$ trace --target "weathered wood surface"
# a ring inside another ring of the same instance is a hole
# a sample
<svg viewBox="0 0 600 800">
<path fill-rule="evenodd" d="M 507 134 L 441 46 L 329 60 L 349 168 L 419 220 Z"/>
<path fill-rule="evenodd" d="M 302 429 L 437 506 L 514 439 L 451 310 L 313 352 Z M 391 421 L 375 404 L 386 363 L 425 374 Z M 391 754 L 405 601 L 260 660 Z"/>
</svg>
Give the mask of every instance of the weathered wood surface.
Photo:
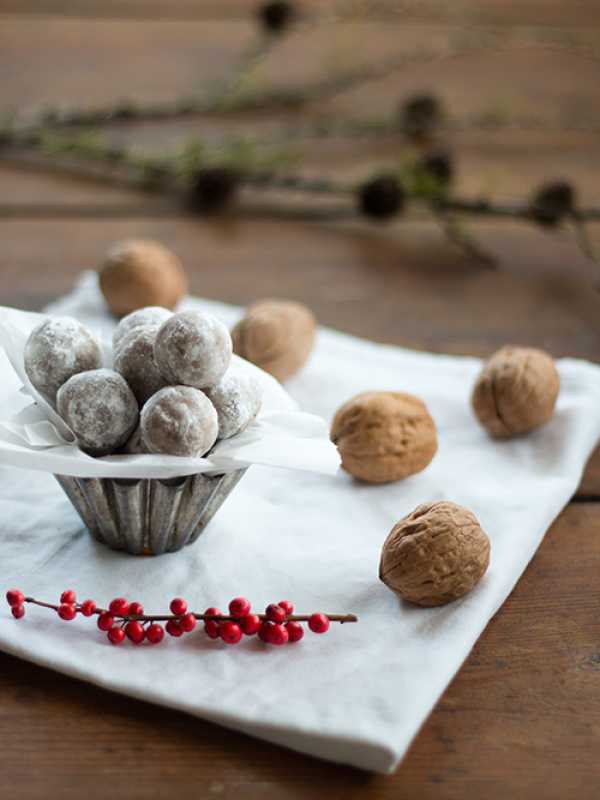
<svg viewBox="0 0 600 800">
<path fill-rule="evenodd" d="M 6 656 L 0 657 L 1 797 L 166 797 L 386 797 L 595 799 L 599 784 L 600 708 L 597 697 L 600 644 L 595 586 L 600 562 L 600 451 L 590 460 L 577 497 L 556 522 L 514 593 L 490 625 L 418 737 L 397 775 L 384 779 L 302 757 L 184 716 L 112 695 Z M 486 270 L 445 241 L 434 222 L 412 217 L 382 228 L 360 222 L 326 223 L 268 218 L 263 195 L 243 197 L 243 214 L 214 221 L 187 216 L 171 201 L 54 173 L 25 170 L 0 160 L 0 303 L 36 309 L 71 287 L 82 269 L 95 267 L 112 240 L 133 236 L 155 237 L 174 248 L 186 264 L 194 293 L 241 304 L 274 294 L 307 302 L 325 324 L 380 341 L 436 351 L 485 355 L 507 341 L 542 346 L 554 353 L 600 361 L 600 267 L 583 258 L 570 231 L 547 233 L 521 223 L 476 222 L 472 232 L 498 258 L 497 270 Z M 454 121 L 494 118 L 501 130 L 453 130 L 438 143 L 453 150 L 458 162 L 457 191 L 474 197 L 484 193 L 505 200 L 525 197 L 544 178 L 562 176 L 575 180 L 583 203 L 600 204 L 598 4 L 590 0 L 551 3 L 460 0 L 450 5 L 430 1 L 417 4 L 386 4 L 399 25 L 364 17 L 352 23 L 304 28 L 271 51 L 255 77 L 261 86 L 289 85 L 405 51 L 413 60 L 401 69 L 310 105 L 302 111 L 196 118 L 172 123 L 111 125 L 108 136 L 154 152 L 177 146 L 194 132 L 212 138 L 239 130 L 259 136 L 335 115 L 359 117 L 392 114 L 399 98 L 432 88 L 445 98 Z M 105 104 L 128 98 L 147 103 L 201 92 L 256 40 L 248 0 L 227 3 L 147 0 L 0 2 L 1 111 L 17 107 L 29 113 L 48 104 Z M 301 141 L 304 173 L 357 180 L 408 155 L 401 137 Z M 294 198 L 297 213 L 307 210 L 305 198 Z M 309 12 L 332 4 L 305 3 Z M 600 244 L 600 225 L 591 235 Z"/>
</svg>

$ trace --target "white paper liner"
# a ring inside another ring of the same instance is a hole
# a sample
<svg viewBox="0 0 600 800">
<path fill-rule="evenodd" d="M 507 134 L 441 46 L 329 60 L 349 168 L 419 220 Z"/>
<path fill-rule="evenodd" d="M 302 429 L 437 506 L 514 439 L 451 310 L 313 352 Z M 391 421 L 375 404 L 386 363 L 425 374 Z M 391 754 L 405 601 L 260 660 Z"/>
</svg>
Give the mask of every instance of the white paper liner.
<svg viewBox="0 0 600 800">
<path fill-rule="evenodd" d="M 154 455 L 113 455 L 100 458 L 91 457 L 78 448 L 76 437 L 60 417 L 31 384 L 24 370 L 23 352 L 30 331 L 47 316 L 0 306 L 0 463 L 57 474 L 79 477 L 125 478 L 166 478 L 199 473 L 225 473 L 256 464 L 329 474 L 335 474 L 340 463 L 336 448 L 329 440 L 327 427 L 321 418 L 299 411 L 296 404 L 273 377 L 241 358 L 233 356 L 237 366 L 251 372 L 263 387 L 263 405 L 257 418 L 245 431 L 230 439 L 219 441 L 207 457 L 200 458 Z M 106 340 L 107 331 L 103 331 L 103 346 L 105 366 L 111 366 L 111 352 Z"/>
</svg>

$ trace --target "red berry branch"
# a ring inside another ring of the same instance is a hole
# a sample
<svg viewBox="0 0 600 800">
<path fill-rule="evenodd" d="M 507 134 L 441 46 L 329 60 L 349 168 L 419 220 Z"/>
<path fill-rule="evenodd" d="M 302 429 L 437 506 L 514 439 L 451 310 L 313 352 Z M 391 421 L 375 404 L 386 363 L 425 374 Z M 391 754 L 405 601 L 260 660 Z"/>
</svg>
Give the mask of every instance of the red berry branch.
<svg viewBox="0 0 600 800">
<path fill-rule="evenodd" d="M 229 604 L 229 614 L 223 614 L 218 608 L 210 607 L 203 613 L 189 612 L 187 602 L 182 598 L 174 598 L 170 604 L 171 614 L 157 615 L 145 615 L 143 606 L 138 602 L 130 602 L 124 598 L 114 598 L 107 609 L 98 607 L 94 600 L 88 599 L 78 604 L 74 590 L 66 590 L 61 594 L 59 604 L 47 603 L 25 595 L 19 589 L 10 589 L 5 596 L 14 618 L 21 619 L 25 614 L 25 607 L 27 603 L 54 610 L 62 620 L 71 621 L 79 614 L 88 617 L 97 616 L 97 627 L 106 633 L 109 640 L 113 645 L 119 645 L 127 638 L 137 646 L 146 641 L 153 645 L 162 642 L 165 632 L 176 638 L 195 630 L 198 621 L 203 621 L 206 635 L 212 639 L 221 639 L 228 644 L 237 644 L 243 635 L 250 636 L 256 634 L 265 643 L 278 646 L 299 641 L 304 636 L 304 628 L 301 623 L 306 622 L 311 631 L 319 634 L 327 632 L 331 622 L 358 622 L 357 617 L 351 613 L 343 615 L 316 613 L 305 615 L 294 614 L 294 606 L 290 601 L 284 600 L 268 605 L 262 614 L 251 613 L 251 604 L 245 597 L 235 597 Z"/>
</svg>

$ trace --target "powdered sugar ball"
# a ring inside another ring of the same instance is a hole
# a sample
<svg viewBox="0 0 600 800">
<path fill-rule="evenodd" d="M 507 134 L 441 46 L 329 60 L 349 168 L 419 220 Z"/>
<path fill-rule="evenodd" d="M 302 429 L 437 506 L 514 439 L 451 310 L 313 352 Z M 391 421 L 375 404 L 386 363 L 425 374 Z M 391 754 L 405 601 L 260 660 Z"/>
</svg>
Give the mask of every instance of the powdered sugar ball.
<svg viewBox="0 0 600 800">
<path fill-rule="evenodd" d="M 262 388 L 256 379 L 241 368 L 230 368 L 218 384 L 205 392 L 217 411 L 219 426 L 219 438 L 223 439 L 232 437 L 244 430 L 257 415 L 260 409 L 262 401 Z"/>
<path fill-rule="evenodd" d="M 217 412 L 208 398 L 202 391 L 188 386 L 170 386 L 162 389 L 146 402 L 141 413 L 141 428 L 143 444 L 148 452 L 171 455 L 200 457 L 209 451 L 217 439 L 218 431 L 218 423 Z"/>
<path fill-rule="evenodd" d="M 167 309 L 159 306 L 149 306 L 144 308 L 134 311 L 121 319 L 114 331 L 112 342 L 115 353 L 119 348 L 122 341 L 133 331 L 142 328 L 149 327 L 157 330 L 173 313 Z"/>
<path fill-rule="evenodd" d="M 153 394 L 167 384 L 159 371 L 154 358 L 154 345 L 157 329 L 153 327 L 141 327 L 130 331 L 121 341 L 119 349 L 115 352 L 114 361 L 114 367 L 126 380 L 141 407 Z"/>
<path fill-rule="evenodd" d="M 84 371 L 97 369 L 102 366 L 102 354 L 99 344 L 94 336 L 84 325 L 71 317 L 55 317 L 47 319 L 38 325 L 30 334 L 24 349 L 24 366 L 27 375 L 32 384 L 49 403 L 55 404 L 57 391 L 71 376 Z"/>
<path fill-rule="evenodd" d="M 57 396 L 57 408 L 60 415 L 77 436 L 81 449 L 93 455 L 107 455 L 125 444 L 136 427 L 139 418 L 137 401 L 124 378 L 115 371 L 107 369 L 97 369 L 78 374 L 70 378 L 59 390 Z"/>
<path fill-rule="evenodd" d="M 125 444 L 122 449 L 123 453 L 132 455 L 145 454 L 148 452 L 143 443 L 141 432 L 141 425 L 139 422 L 137 426 Z"/>
<path fill-rule="evenodd" d="M 170 384 L 180 384 L 202 389 L 217 384 L 225 373 L 231 361 L 232 349 L 231 337 L 225 325 L 213 316 L 197 311 L 186 311 L 174 314 L 162 325 L 157 334 L 154 351 L 156 362 L 162 374 Z"/>
</svg>

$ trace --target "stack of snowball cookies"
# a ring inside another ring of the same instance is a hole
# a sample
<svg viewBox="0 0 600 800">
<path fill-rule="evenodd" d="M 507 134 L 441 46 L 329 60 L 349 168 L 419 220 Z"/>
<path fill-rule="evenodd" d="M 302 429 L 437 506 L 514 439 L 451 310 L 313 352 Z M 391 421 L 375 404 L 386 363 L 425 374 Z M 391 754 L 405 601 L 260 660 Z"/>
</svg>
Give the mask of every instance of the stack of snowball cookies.
<svg viewBox="0 0 600 800">
<path fill-rule="evenodd" d="M 101 345 L 83 324 L 69 317 L 47 318 L 30 333 L 24 352 L 25 371 L 33 386 L 57 412 L 77 437 L 81 449 L 94 457 L 121 452 L 201 457 L 209 451 L 218 439 L 230 438 L 243 431 L 258 414 L 262 399 L 261 386 L 250 372 L 232 362 L 232 338 L 226 326 L 213 316 L 194 310 L 175 313 L 158 306 L 139 309 L 124 317 L 117 326 L 113 338 L 114 369 L 103 368 Z"/>
</svg>

